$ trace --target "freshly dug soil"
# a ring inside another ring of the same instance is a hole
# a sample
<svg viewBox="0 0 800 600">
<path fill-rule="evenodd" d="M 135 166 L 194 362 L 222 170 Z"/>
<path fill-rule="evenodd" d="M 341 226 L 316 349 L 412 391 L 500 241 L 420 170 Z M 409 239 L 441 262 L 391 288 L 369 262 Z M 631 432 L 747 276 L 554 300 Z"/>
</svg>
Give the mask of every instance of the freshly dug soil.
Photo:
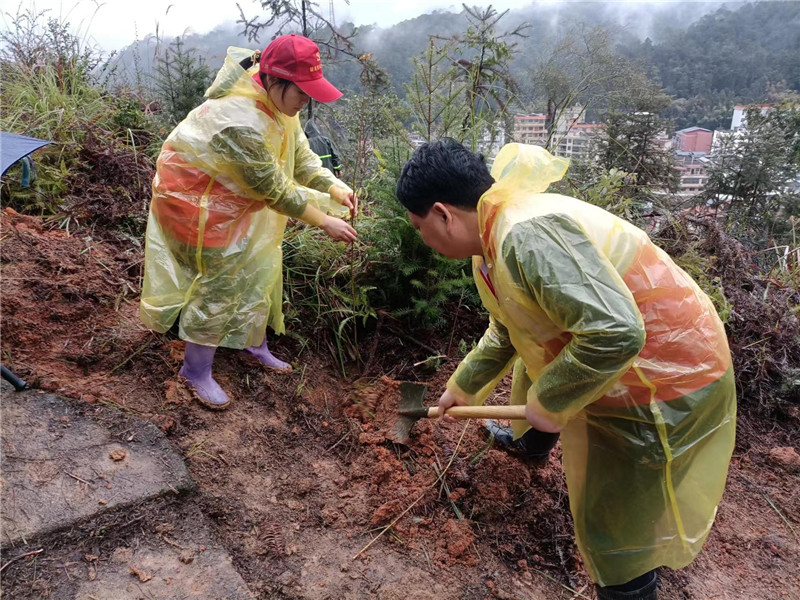
<svg viewBox="0 0 800 600">
<path fill-rule="evenodd" d="M 234 558 L 233 563 L 258 598 L 384 598 L 446 599 L 594 597 L 575 545 L 558 446 L 545 466 L 531 465 L 487 442 L 478 423 L 443 424 L 420 420 L 408 445 L 391 442 L 400 378 L 417 378 L 429 384 L 428 401 L 433 404 L 459 359 L 452 357 L 426 376 L 412 366 L 399 372 L 395 365 L 418 362 L 419 349 L 383 330 L 371 372 L 392 374 L 343 382 L 326 356 L 307 349 L 288 337 L 271 345 L 279 358 L 297 360 L 293 375 L 277 375 L 246 364 L 234 351 L 219 350 L 214 374 L 234 400 L 230 410 L 211 413 L 178 392 L 175 379 L 183 356 L 183 342 L 144 330 L 137 317 L 142 249 L 64 231 L 37 218 L 8 213 L 0 215 L 2 243 L 2 362 L 36 387 L 93 403 L 101 403 L 154 420 L 184 456 L 200 491 L 190 501 L 212 521 L 212 533 Z M 677 573 L 664 569 L 660 599 L 713 598 L 800 599 L 800 484 L 797 453 L 800 442 L 791 423 L 781 424 L 747 413 L 740 415 L 737 445 L 729 476 L 729 484 L 706 548 L 693 565 Z M 2 573 L 17 590 L 31 572 L 23 559 Z M 506 380 L 490 402 L 506 402 L 509 384 Z M 365 551 L 358 553 L 391 522 L 395 524 Z"/>
</svg>

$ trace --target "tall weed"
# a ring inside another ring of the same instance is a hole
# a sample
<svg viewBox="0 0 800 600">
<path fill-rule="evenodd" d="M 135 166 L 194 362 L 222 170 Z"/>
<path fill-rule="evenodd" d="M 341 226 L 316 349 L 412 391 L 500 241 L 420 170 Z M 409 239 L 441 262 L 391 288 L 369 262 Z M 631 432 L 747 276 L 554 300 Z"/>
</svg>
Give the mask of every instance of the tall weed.
<svg viewBox="0 0 800 600">
<path fill-rule="evenodd" d="M 2 180 L 2 203 L 24 213 L 56 217 L 59 224 L 68 231 L 88 225 L 88 235 L 117 240 L 140 247 L 153 172 L 153 160 L 146 150 L 157 137 L 148 130 L 152 125 L 139 98 L 121 89 L 110 93 L 99 79 L 106 65 L 101 54 L 70 33 L 70 25 L 46 18 L 46 14 L 27 11 L 12 19 L 12 29 L 0 34 L 0 70 L 4 84 L 0 104 L 0 126 L 5 131 L 33 136 L 53 143 L 37 151 L 33 157 L 37 176 L 30 186 L 23 187 L 18 176 L 19 166 L 13 167 Z"/>
<path fill-rule="evenodd" d="M 317 349 L 326 348 L 338 362 L 344 376 L 347 377 L 347 364 L 362 360 L 358 331 L 362 331 L 378 316 L 370 300 L 370 294 L 375 288 L 368 283 L 360 280 L 359 274 L 365 272 L 365 255 L 357 248 L 346 249 L 326 238 L 317 230 L 298 225 L 288 230 L 283 243 L 285 272 L 285 317 L 289 324 L 287 329 L 295 334 L 305 346 L 315 340 Z"/>
<path fill-rule="evenodd" d="M 106 117 L 108 110 L 100 91 L 87 85 L 62 87 L 60 77 L 53 70 L 28 71 L 17 65 L 7 63 L 2 66 L 4 84 L 1 102 L 0 126 L 5 131 L 20 133 L 56 143 L 37 152 L 35 156 L 39 179 L 33 187 L 14 189 L 13 206 L 19 211 L 52 214 L 58 210 L 60 198 L 67 192 L 69 173 L 78 167 L 78 154 L 85 135 L 86 125 L 98 123 Z"/>
</svg>

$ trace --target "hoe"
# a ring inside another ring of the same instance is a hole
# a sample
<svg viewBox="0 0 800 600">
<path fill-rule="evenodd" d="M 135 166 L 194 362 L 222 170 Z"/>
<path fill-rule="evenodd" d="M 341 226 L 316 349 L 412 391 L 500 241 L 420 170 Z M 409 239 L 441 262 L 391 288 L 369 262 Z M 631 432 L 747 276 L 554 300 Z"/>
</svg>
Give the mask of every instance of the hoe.
<svg viewBox="0 0 800 600">
<path fill-rule="evenodd" d="M 413 425 L 421 418 L 434 418 L 439 416 L 438 406 L 428 407 L 423 404 L 426 389 L 425 385 L 409 382 L 403 382 L 400 386 L 401 398 L 398 409 L 400 417 L 394 427 L 393 436 L 394 441 L 404 444 L 408 442 Z M 508 405 L 506 406 L 454 406 L 447 410 L 446 414 L 458 419 L 473 418 L 516 419 L 525 419 L 525 405 Z"/>
</svg>

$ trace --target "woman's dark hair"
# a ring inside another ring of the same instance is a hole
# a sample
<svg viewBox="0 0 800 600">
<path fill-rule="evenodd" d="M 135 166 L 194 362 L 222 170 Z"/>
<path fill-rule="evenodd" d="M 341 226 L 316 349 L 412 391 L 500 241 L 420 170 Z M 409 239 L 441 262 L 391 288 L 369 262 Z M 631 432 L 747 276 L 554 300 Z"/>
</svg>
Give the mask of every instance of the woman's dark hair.
<svg viewBox="0 0 800 600">
<path fill-rule="evenodd" d="M 284 99 L 286 91 L 293 82 L 292 81 L 268 75 L 262 72 L 260 75 L 263 87 L 268 91 L 273 87 L 278 86 L 281 90 L 281 99 Z"/>
<path fill-rule="evenodd" d="M 475 209 L 481 196 L 490 188 L 494 181 L 481 154 L 474 153 L 452 138 L 444 138 L 437 141 L 424 144 L 418 148 L 403 168 L 397 184 L 396 195 L 400 203 L 409 211 L 424 218 L 436 201 L 463 208 Z"/>
</svg>

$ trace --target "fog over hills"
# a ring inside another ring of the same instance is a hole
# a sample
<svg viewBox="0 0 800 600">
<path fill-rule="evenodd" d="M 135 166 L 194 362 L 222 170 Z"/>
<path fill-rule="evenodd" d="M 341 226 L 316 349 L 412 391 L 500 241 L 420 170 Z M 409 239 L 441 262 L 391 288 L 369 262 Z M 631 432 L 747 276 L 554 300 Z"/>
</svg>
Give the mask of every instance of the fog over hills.
<svg viewBox="0 0 800 600">
<path fill-rule="evenodd" d="M 609 32 L 617 53 L 641 62 L 651 78 L 681 103 L 674 115 L 678 126 L 697 125 L 709 127 L 722 125 L 734 103 L 764 100 L 769 89 L 800 90 L 800 2 L 690 2 L 632 3 L 563 2 L 534 4 L 508 11 L 496 27 L 500 33 L 527 23 L 525 38 L 516 38 L 516 53 L 510 67 L 522 90 L 521 105 L 531 107 L 531 75 L 536 65 L 561 41 L 575 34 L 578 28 L 601 27 Z M 465 33 L 468 25 L 467 13 L 438 10 L 386 27 L 368 26 L 354 27 L 352 23 L 338 23 L 338 30 L 353 35 L 354 52 L 372 54 L 378 65 L 387 71 L 394 92 L 403 97 L 414 68 L 412 59 L 425 49 L 432 34 L 444 38 Z M 185 48 L 194 48 L 214 72 L 221 65 L 227 46 L 263 47 L 275 32 L 262 31 L 258 40 L 248 40 L 242 33 L 242 26 L 230 22 L 204 35 L 187 33 L 183 38 Z M 148 83 L 156 52 L 171 42 L 150 36 L 121 51 L 114 59 L 118 81 Z M 345 55 L 323 57 L 326 76 L 344 91 L 360 94 L 359 65 Z"/>
<path fill-rule="evenodd" d="M 613 27 L 621 36 L 642 39 L 649 37 L 656 43 L 667 31 L 686 28 L 701 17 L 724 6 L 732 10 L 745 3 L 744 2 L 671 2 L 651 3 L 645 2 L 627 3 L 569 2 L 538 4 L 534 3 L 508 12 L 501 22 L 502 27 L 511 28 L 523 22 L 531 25 L 530 38 L 523 43 L 528 52 L 543 48 L 548 40 L 578 23 Z M 408 68 L 398 73 L 402 78 L 411 67 L 409 58 L 424 49 L 430 35 L 450 35 L 463 31 L 467 25 L 464 12 L 433 11 L 386 28 L 368 25 L 360 27 L 355 42 L 359 51 L 373 53 L 381 65 L 381 58 L 391 57 L 393 63 L 408 62 Z M 198 35 L 190 30 L 183 36 L 186 48 L 195 48 L 213 69 L 217 68 L 224 58 L 227 47 L 233 45 L 256 48 L 266 44 L 271 35 L 267 32 L 259 36 L 259 41 L 249 41 L 242 33 L 242 26 L 236 23 L 237 15 L 227 15 L 226 21 L 210 32 Z M 155 35 L 147 35 L 142 39 L 119 51 L 113 60 L 121 77 L 135 82 L 137 70 L 140 78 L 151 73 L 154 55 L 157 49 L 171 42 L 175 38 L 158 40 Z M 353 24 L 345 22 L 339 25 L 343 31 L 353 31 Z"/>
</svg>

